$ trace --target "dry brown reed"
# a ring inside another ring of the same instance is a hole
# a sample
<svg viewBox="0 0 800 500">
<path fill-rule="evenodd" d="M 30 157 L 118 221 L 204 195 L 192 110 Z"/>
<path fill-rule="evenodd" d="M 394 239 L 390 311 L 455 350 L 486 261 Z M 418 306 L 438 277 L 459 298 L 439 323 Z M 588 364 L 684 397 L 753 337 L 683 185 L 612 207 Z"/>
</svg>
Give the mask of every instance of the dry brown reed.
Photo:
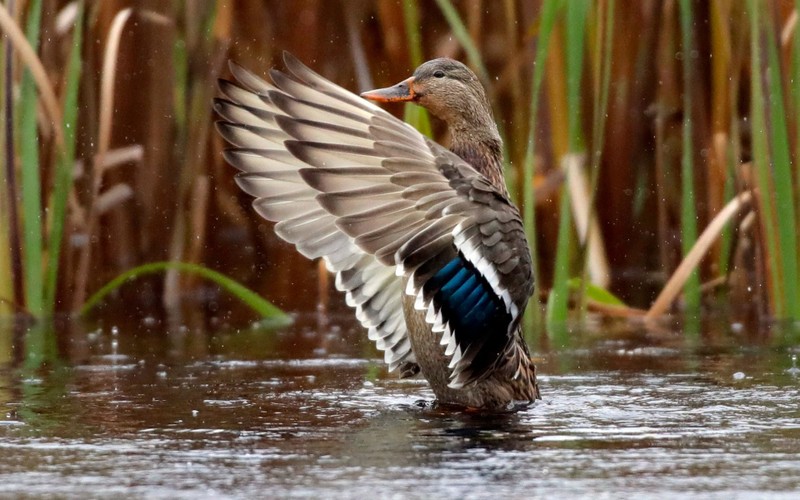
<svg viewBox="0 0 800 500">
<path fill-rule="evenodd" d="M 393 0 L 361 1 L 282 0 L 199 2 L 105 0 L 88 3 L 80 96 L 77 156 L 88 170 L 77 178 L 70 205 L 73 215 L 65 242 L 59 292 L 61 309 L 76 309 L 87 294 L 119 273 L 138 264 L 168 259 L 205 264 L 262 291 L 267 297 L 288 308 L 310 310 L 327 298 L 328 281 L 319 281 L 319 270 L 273 236 L 270 225 L 258 219 L 232 181 L 233 171 L 221 159 L 222 142 L 212 132 L 215 79 L 227 76 L 225 60 L 232 59 L 260 75 L 281 64 L 280 53 L 287 49 L 324 76 L 355 91 L 368 85 L 385 86 L 407 77 L 414 70 L 402 3 Z M 585 153 L 600 155 L 596 196 L 585 179 L 572 187 L 583 240 L 589 227 L 593 259 L 608 260 L 609 289 L 630 304 L 647 310 L 682 259 L 680 237 L 681 126 L 684 114 L 692 113 L 697 227 L 719 229 L 716 221 L 729 219 L 725 203 L 745 203 L 745 195 L 733 198 L 753 185 L 741 165 L 750 160 L 749 82 L 753 75 L 746 16 L 738 1 L 693 2 L 695 48 L 691 54 L 682 54 L 678 3 L 668 0 L 661 2 L 619 2 L 613 21 L 609 94 L 602 144 L 591 144 L 592 109 L 598 95 L 602 36 L 589 36 L 582 106 Z M 532 72 L 542 2 L 471 0 L 454 3 L 485 64 L 492 103 L 505 135 L 514 195 L 520 203 L 522 190 L 536 188 L 540 291 L 551 288 L 563 156 L 570 152 L 567 130 L 566 78 L 564 24 L 558 21 L 552 36 L 536 133 L 536 165 L 524 164 Z M 766 295 L 769 263 L 760 224 L 740 225 L 723 243 L 705 244 L 692 259 L 704 282 L 726 277 L 737 261 L 749 269 L 728 282 L 732 297 L 769 305 L 774 298 Z M 42 122 L 61 123 L 60 98 L 69 42 L 55 27 L 55 15 L 65 3 L 47 0 L 39 57 L 30 49 L 18 27 L 24 15 L 15 19 L 0 4 L 0 24 L 34 77 L 42 97 Z M 196 291 L 209 311 L 218 295 L 194 280 L 169 272 L 165 281 L 156 276 L 136 289 L 122 289 L 123 298 L 140 307 L 176 306 Z M 435 0 L 418 1 L 423 57 L 468 58 Z M 764 1 L 763 15 L 773 17 L 776 32 L 783 31 L 782 60 L 790 58 L 796 14 L 790 2 Z M 682 57 L 694 58 L 695 77 L 687 89 L 682 82 Z M 680 294 L 673 289 L 650 310 L 652 315 L 668 311 Z M 754 242 L 757 261 L 744 263 L 741 242 Z M 602 20 L 593 6 L 586 29 L 596 34 Z M 535 169 L 534 186 L 521 185 L 524 169 Z M 692 93 L 693 110 L 681 109 L 684 92 Z M 47 161 L 52 157 L 45 133 L 40 156 Z M 52 175 L 47 168 L 42 178 L 44 192 L 51 188 Z M 433 124 L 436 137 L 446 141 L 440 123 Z M 51 127 L 57 144 L 63 143 L 59 127 Z M 135 152 L 112 161 L 115 151 Z M 110 163 L 128 165 L 123 168 L 103 168 Z M 798 125 L 793 117 L 789 125 L 794 132 Z M 614 308 L 600 304 L 594 310 Z"/>
</svg>

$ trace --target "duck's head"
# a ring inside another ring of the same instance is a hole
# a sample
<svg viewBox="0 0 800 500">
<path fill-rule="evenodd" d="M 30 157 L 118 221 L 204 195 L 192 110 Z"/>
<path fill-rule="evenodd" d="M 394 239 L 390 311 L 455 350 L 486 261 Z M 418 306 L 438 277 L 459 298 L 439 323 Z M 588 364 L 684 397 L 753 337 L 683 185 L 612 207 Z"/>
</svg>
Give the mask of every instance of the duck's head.
<svg viewBox="0 0 800 500">
<path fill-rule="evenodd" d="M 490 106 L 482 85 L 476 75 L 464 64 L 448 58 L 438 58 L 424 63 L 415 70 L 412 76 L 393 86 L 364 92 L 360 96 L 378 102 L 390 102 L 407 101 L 414 102 L 426 108 L 435 116 L 446 122 L 450 128 L 459 131 L 469 131 L 471 136 L 484 130 L 496 134 L 496 127 L 494 123 Z"/>
</svg>

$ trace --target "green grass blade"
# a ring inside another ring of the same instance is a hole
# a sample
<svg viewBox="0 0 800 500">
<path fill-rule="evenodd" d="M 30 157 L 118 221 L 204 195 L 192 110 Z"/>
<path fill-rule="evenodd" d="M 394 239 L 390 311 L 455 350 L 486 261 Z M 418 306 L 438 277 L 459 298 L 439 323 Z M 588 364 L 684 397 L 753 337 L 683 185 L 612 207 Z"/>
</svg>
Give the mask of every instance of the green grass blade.
<svg viewBox="0 0 800 500">
<path fill-rule="evenodd" d="M 403 14 L 410 57 L 412 66 L 417 67 L 422 64 L 423 60 L 422 38 L 420 31 L 420 21 L 418 4 L 418 0 L 403 0 Z M 417 105 L 411 103 L 407 103 L 404 108 L 404 120 L 428 137 L 432 137 L 432 133 L 430 119 L 427 110 Z"/>
<path fill-rule="evenodd" d="M 591 3 L 587 0 L 574 0 L 567 3 L 566 16 L 567 101 L 568 117 L 569 146 L 570 152 L 577 152 L 583 150 L 581 127 L 581 87 L 584 62 L 585 40 L 586 21 Z"/>
<path fill-rule="evenodd" d="M 735 241 L 734 236 L 734 229 L 727 225 L 723 228 L 720 240 L 720 247 L 721 249 L 717 265 L 721 276 L 728 274 L 732 248 Z M 733 147 L 729 146 L 726 150 L 726 160 L 727 172 L 723 194 L 723 199 L 728 200 L 736 195 L 735 176 L 735 170 L 737 162 L 737 157 L 733 152 Z M 734 125 L 731 129 L 734 130 Z M 735 137 L 738 135 L 731 135 Z"/>
<path fill-rule="evenodd" d="M 770 117 L 770 133 L 775 194 L 775 204 L 778 227 L 778 239 L 782 261 L 783 291 L 787 307 L 786 314 L 793 319 L 800 319 L 800 301 L 798 295 L 798 281 L 796 219 L 790 147 L 787 127 L 786 110 L 781 78 L 781 69 L 776 40 L 772 34 L 772 30 L 768 30 L 767 44 L 768 48 L 767 80 L 769 84 L 768 102 Z"/>
<path fill-rule="evenodd" d="M 403 118 L 405 122 L 411 125 L 424 135 L 428 137 L 432 137 L 432 132 L 429 115 L 426 109 L 412 103 L 406 103 L 404 110 L 404 114 Z"/>
<path fill-rule="evenodd" d="M 682 248 L 683 256 L 687 255 L 697 240 L 697 214 L 694 190 L 693 137 L 692 109 L 693 109 L 692 89 L 694 85 L 694 66 L 695 62 L 692 57 L 693 47 L 692 36 L 694 25 L 691 0 L 681 0 L 679 6 L 682 42 L 683 96 L 683 115 L 681 173 L 682 177 L 681 215 Z M 700 304 L 700 284 L 697 270 L 694 270 L 686 283 L 684 290 L 684 298 L 687 311 L 697 311 Z"/>
<path fill-rule="evenodd" d="M 558 10 L 561 4 L 560 0 L 548 0 L 543 5 L 540 20 L 535 59 L 534 60 L 527 144 L 524 163 L 523 176 L 523 222 L 531 251 L 532 266 L 535 279 L 540 280 L 537 244 L 537 235 L 535 215 L 535 197 L 534 180 L 536 136 L 538 120 L 539 97 L 547 56 L 551 33 L 557 17 Z M 535 325 L 540 323 L 540 310 L 538 306 L 538 301 L 534 301 L 533 307 L 529 307 L 524 318 L 524 326 L 527 333 L 532 332 Z"/>
<path fill-rule="evenodd" d="M 403 14 L 410 57 L 412 66 L 417 67 L 423 63 L 423 58 L 422 39 L 420 31 L 420 21 L 418 0 L 404 0 L 402 5 L 403 9 Z"/>
<path fill-rule="evenodd" d="M 599 99 L 593 112 L 594 116 L 593 125 L 593 137 L 594 151 L 592 155 L 592 195 L 595 196 L 599 177 L 601 146 L 604 141 L 605 135 L 606 113 L 608 106 L 608 101 L 611 77 L 611 65 L 613 50 L 615 7 L 615 0 L 608 0 L 605 16 L 604 37 L 602 50 L 603 56 Z"/>
<path fill-rule="evenodd" d="M 11 264 L 10 245 L 7 243 L 9 238 L 6 217 L 0 217 L 0 248 L 0 276 L 11 276 Z M 12 280 L 4 278 L 0 280 L 0 317 L 10 314 L 13 310 L 12 306 L 13 302 L 13 293 Z M 1 189 L 0 192 L 0 213 L 7 214 L 8 212 L 5 208 L 6 198 Z M 4 175 L 0 169 L 0 183 L 5 182 Z"/>
<path fill-rule="evenodd" d="M 9 216 L 11 212 L 9 193 L 7 189 L 9 181 L 6 170 L 8 166 L 4 165 L 0 170 L 0 276 L 8 278 L 0 278 L 0 317 L 11 313 L 14 295 L 12 275 L 13 269 L 12 260 L 11 237 L 9 223 L 11 222 Z M 7 51 L 4 45 L 10 42 L 6 40 L 0 48 L 0 68 L 5 69 Z M 6 88 L 6 71 L 0 69 L 0 95 Z M 6 149 L 6 140 L 0 140 L 0 158 L 7 159 Z M 0 100 L 2 107 L 0 113 L 3 117 L 7 117 L 5 106 L 6 100 L 4 95 Z M 0 359 L 5 351 L 0 348 Z"/>
<path fill-rule="evenodd" d="M 38 100 L 36 88 L 30 71 L 26 69 L 23 74 L 20 90 L 18 139 L 21 169 L 21 182 L 23 234 L 23 256 L 25 291 L 25 298 L 28 311 L 35 316 L 41 316 L 43 312 L 43 281 L 42 258 L 43 252 L 40 169 L 39 160 L 39 139 L 37 125 L 37 110 Z M 37 49 L 41 23 L 42 0 L 32 0 L 29 6 L 26 33 L 27 38 L 32 48 Z"/>
<path fill-rule="evenodd" d="M 753 161 L 755 165 L 757 181 L 760 188 L 761 200 L 760 207 L 766 242 L 767 257 L 771 286 L 771 295 L 773 302 L 773 313 L 779 317 L 783 317 L 786 309 L 785 298 L 782 292 L 782 260 L 779 254 L 780 250 L 777 240 L 775 214 L 771 195 L 773 191 L 770 167 L 770 156 L 767 139 L 764 92 L 762 80 L 762 68 L 760 48 L 761 34 L 759 12 L 760 1 L 755 0 L 749 0 L 748 7 L 750 17 L 751 39 L 751 56 L 753 72 L 751 79 L 751 101 Z"/>
<path fill-rule="evenodd" d="M 570 153 L 576 152 L 582 145 L 580 103 L 580 94 L 584 55 L 584 47 L 586 19 L 591 2 L 583 0 L 566 2 L 566 11 L 567 103 L 568 115 L 568 136 Z M 561 323 L 567 320 L 569 294 L 568 281 L 572 242 L 572 215 L 568 179 L 565 179 L 561 192 L 560 212 L 553 286 L 548 300 L 547 317 L 548 327 L 552 329 L 555 323 Z M 570 171 L 566 171 L 567 177 Z"/>
<path fill-rule="evenodd" d="M 800 110 L 800 30 L 796 27 L 794 31 L 794 44 L 792 54 L 792 74 L 793 78 L 790 81 L 790 87 L 789 91 L 793 97 L 793 101 L 790 107 L 791 112 L 795 118 L 795 170 L 796 180 L 800 181 L 800 118 L 798 118 L 798 110 Z M 800 194 L 798 194 L 796 200 L 796 213 L 800 214 Z M 800 13 L 800 0 L 795 0 L 795 12 Z"/>
<path fill-rule="evenodd" d="M 234 280 L 218 272 L 196 264 L 177 262 L 156 262 L 139 266 L 124 272 L 109 282 L 91 296 L 80 310 L 80 315 L 84 316 L 97 306 L 104 297 L 124 284 L 129 281 L 145 275 L 174 269 L 179 271 L 198 275 L 215 283 L 237 298 L 264 318 L 275 322 L 276 326 L 292 324 L 291 317 L 257 294 Z"/>
<path fill-rule="evenodd" d="M 4 36 L 2 48 L 3 56 L 3 81 L 2 94 L 4 121 L 2 132 L 2 141 L 4 146 L 3 155 L 4 183 L 0 186 L 5 192 L 7 201 L 3 207 L 8 239 L 9 257 L 9 272 L 1 277 L 10 282 L 11 296 L 9 297 L 10 303 L 20 307 L 24 306 L 24 292 L 22 254 L 22 246 L 20 232 L 18 199 L 16 173 L 16 155 L 13 138 L 14 134 L 14 68 L 13 45 L 10 37 Z"/>
<path fill-rule="evenodd" d="M 477 70 L 482 81 L 486 84 L 489 82 L 489 74 L 484 64 L 479 50 L 473 41 L 466 27 L 460 17 L 456 9 L 450 0 L 436 0 L 436 2 L 449 25 L 455 37 L 463 47 L 470 65 Z"/>
<path fill-rule="evenodd" d="M 185 132 L 187 128 L 187 111 L 186 107 L 188 87 L 187 77 L 189 65 L 185 39 L 177 37 L 173 46 L 173 61 L 175 78 L 174 97 L 175 130 L 180 134 L 175 142 L 182 143 L 185 139 Z"/>
<path fill-rule="evenodd" d="M 606 113 L 607 109 L 611 75 L 611 63 L 613 48 L 615 1 L 609 0 L 605 9 L 605 15 L 603 19 L 603 10 L 598 7 L 598 24 L 606 21 L 602 29 L 600 72 L 599 88 L 595 91 L 596 97 L 593 110 L 592 131 L 592 151 L 590 155 L 590 199 L 588 205 L 590 212 L 588 217 L 589 221 L 594 217 L 596 200 L 600 174 L 602 148 L 605 138 Z M 588 249 L 589 237 L 588 233 L 582 249 L 581 275 L 582 273 L 581 287 L 578 292 L 580 313 L 583 318 L 587 308 L 586 298 L 590 298 L 589 293 L 591 284 L 588 278 L 589 272 L 589 254 Z"/>
<path fill-rule="evenodd" d="M 45 310 L 50 312 L 54 311 L 57 288 L 58 271 L 65 221 L 67 213 L 67 202 L 69 193 L 72 188 L 72 173 L 75 155 L 75 143 L 78 109 L 78 94 L 80 79 L 81 57 L 81 50 L 83 39 L 83 24 L 84 4 L 81 0 L 76 17 L 72 45 L 70 51 L 66 73 L 65 96 L 64 100 L 63 127 L 65 141 L 64 150 L 58 153 L 53 192 L 49 204 L 49 212 L 52 219 L 48 245 L 48 260 L 46 269 L 45 294 Z"/>
<path fill-rule="evenodd" d="M 572 225 L 571 206 L 569 190 L 565 186 L 562 190 L 559 211 L 560 215 L 558 227 L 556 250 L 556 257 L 552 289 L 548 298 L 547 307 L 547 321 L 548 329 L 553 330 L 556 324 L 566 321 L 568 313 L 569 288 L 568 290 L 569 265 L 571 258 L 571 245 Z"/>
<path fill-rule="evenodd" d="M 484 63 L 479 50 L 469 34 L 468 30 L 461 19 L 456 9 L 449 0 L 436 0 L 438 5 L 455 36 L 465 51 L 470 65 L 475 68 L 483 84 L 487 86 L 491 83 L 487 69 Z M 503 170 L 507 173 L 511 173 L 507 144 L 505 139 L 502 144 L 503 157 L 504 161 Z M 501 137 L 505 138 L 506 136 L 502 121 L 498 121 L 497 126 Z"/>
<path fill-rule="evenodd" d="M 615 306 L 626 306 L 626 304 L 612 293 L 604 288 L 592 283 L 587 283 L 583 280 L 579 278 L 572 278 L 568 280 L 568 286 L 570 290 L 585 294 L 587 299 L 591 300 L 600 304 Z"/>
<path fill-rule="evenodd" d="M 0 276 L 6 276 L 10 277 L 12 271 L 8 228 L 7 225 L 7 218 L 5 215 L 9 213 L 6 207 L 7 200 L 6 199 L 5 190 L 0 189 L 0 215 L 0 234 Z M 0 279 L 0 317 L 11 313 L 13 294 L 12 279 Z M 5 185 L 5 175 L 2 169 L 0 169 L 0 186 Z M 0 53 L 4 52 L 0 49 Z"/>
</svg>

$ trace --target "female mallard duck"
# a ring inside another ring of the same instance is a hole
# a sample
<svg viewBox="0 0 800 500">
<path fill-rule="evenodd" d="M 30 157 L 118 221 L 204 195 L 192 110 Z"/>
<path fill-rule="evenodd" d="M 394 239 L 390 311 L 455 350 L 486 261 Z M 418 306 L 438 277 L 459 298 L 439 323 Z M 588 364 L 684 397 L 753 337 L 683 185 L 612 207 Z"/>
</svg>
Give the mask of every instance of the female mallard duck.
<svg viewBox="0 0 800 500">
<path fill-rule="evenodd" d="M 219 132 L 233 147 L 224 152 L 226 160 L 241 171 L 235 178 L 242 189 L 255 197 L 254 208 L 261 216 L 276 223 L 275 232 L 309 259 L 323 258 L 369 336 L 384 353 L 391 370 L 399 368 L 403 377 L 422 372 L 440 402 L 476 408 L 500 409 L 516 402 L 531 402 L 539 397 L 534 367 L 520 329 L 520 320 L 533 289 L 530 255 L 519 212 L 509 199 L 502 172 L 501 142 L 486 95 L 476 76 L 464 64 L 445 58 L 425 62 L 408 79 L 392 87 L 363 93 L 362 97 L 375 101 L 411 101 L 421 105 L 448 124 L 453 145 L 449 151 L 388 113 L 318 75 L 287 53 L 283 57 L 291 76 L 272 69 L 272 85 L 232 63 L 231 70 L 238 83 L 220 80 L 220 88 L 225 97 L 215 100 L 215 108 L 224 121 L 217 122 Z"/>
</svg>

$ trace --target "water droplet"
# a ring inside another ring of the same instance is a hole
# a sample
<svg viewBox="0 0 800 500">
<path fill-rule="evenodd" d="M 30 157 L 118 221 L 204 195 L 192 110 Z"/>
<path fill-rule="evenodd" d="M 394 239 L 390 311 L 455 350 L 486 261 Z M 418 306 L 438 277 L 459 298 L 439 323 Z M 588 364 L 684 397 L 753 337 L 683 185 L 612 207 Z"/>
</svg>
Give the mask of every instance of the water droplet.
<svg viewBox="0 0 800 500">
<path fill-rule="evenodd" d="M 787 370 L 788 373 L 793 376 L 796 377 L 800 376 L 800 368 L 797 367 L 797 356 L 798 355 L 794 354 L 791 357 L 792 363 L 792 367 Z"/>
</svg>

